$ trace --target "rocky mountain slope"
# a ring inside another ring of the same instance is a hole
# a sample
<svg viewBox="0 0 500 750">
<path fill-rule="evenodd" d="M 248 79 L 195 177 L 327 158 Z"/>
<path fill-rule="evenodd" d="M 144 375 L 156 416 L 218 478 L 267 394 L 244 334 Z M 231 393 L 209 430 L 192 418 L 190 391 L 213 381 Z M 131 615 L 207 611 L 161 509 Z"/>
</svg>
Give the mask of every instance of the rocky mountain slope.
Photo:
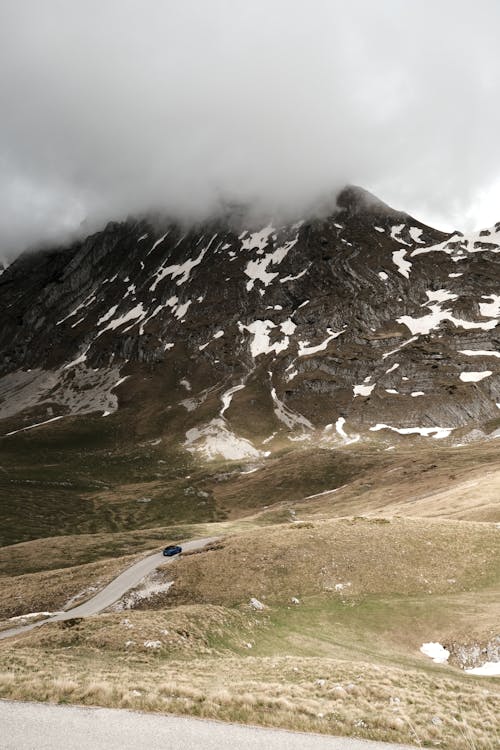
<svg viewBox="0 0 500 750">
<path fill-rule="evenodd" d="M 45 423 L 95 412 L 109 418 L 116 410 L 131 409 L 131 426 L 150 414 L 151 434 L 170 433 L 189 450 L 206 457 L 251 458 L 263 456 L 282 440 L 322 440 L 334 444 L 381 438 L 389 444 L 409 434 L 458 442 L 497 433 L 500 402 L 500 224 L 468 236 L 443 233 L 385 205 L 361 189 L 350 187 L 338 195 L 337 204 L 327 217 L 303 220 L 282 226 L 271 221 L 251 227 L 232 217 L 186 228 L 174 222 L 144 219 L 109 224 L 104 230 L 72 245 L 21 256 L 0 275 L 0 433 L 5 436 Z"/>
</svg>

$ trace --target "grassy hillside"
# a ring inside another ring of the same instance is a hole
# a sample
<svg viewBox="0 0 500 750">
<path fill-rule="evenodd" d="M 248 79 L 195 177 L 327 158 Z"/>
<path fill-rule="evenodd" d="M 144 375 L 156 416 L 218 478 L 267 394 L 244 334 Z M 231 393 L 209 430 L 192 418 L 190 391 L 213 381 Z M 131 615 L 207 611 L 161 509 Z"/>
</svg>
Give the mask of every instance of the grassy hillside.
<svg viewBox="0 0 500 750">
<path fill-rule="evenodd" d="M 254 515 L 269 508 L 294 507 L 307 516 L 316 513 L 327 517 L 369 513 L 451 517 L 473 520 L 500 521 L 500 461 L 495 441 L 458 448 L 442 448 L 434 441 L 411 441 L 389 452 L 378 436 L 367 442 L 341 447 L 321 445 L 282 443 L 269 458 L 258 461 L 200 463 L 174 439 L 178 433 L 144 437 L 130 435 L 129 415 L 120 412 L 106 419 L 64 420 L 48 425 L 42 432 L 32 431 L 0 439 L 0 547 L 47 537 L 115 533 L 201 523 L 212 523 Z M 315 498 L 309 497 L 334 489 L 336 493 Z"/>
<path fill-rule="evenodd" d="M 166 439 L 137 441 L 132 450 L 121 422 L 101 419 L 77 429 L 57 423 L 42 437 L 35 434 L 15 436 L 2 456 L 0 520 L 5 544 L 0 550 L 0 628 L 9 625 L 6 618 L 32 611 L 61 609 L 74 597 L 82 602 L 138 557 L 173 541 L 217 535 L 221 538 L 213 550 L 183 556 L 167 571 L 154 574 L 157 584 L 175 578 L 171 590 L 137 599 L 134 609 L 50 625 L 0 644 L 0 697 L 131 707 L 402 742 L 451 750 L 494 750 L 500 738 L 500 690 L 497 679 L 472 677 L 461 670 L 460 649 L 471 643 L 482 649 L 500 633 L 500 461 L 495 441 L 453 449 L 418 440 L 389 451 L 381 440 L 334 449 L 321 446 L 282 444 L 268 460 L 202 464 Z M 452 651 L 448 665 L 435 664 L 419 650 L 427 641 L 438 641 Z M 251 596 L 265 604 L 262 612 L 251 609 Z"/>
<path fill-rule="evenodd" d="M 500 530 L 489 524 L 395 518 L 354 518 L 315 522 L 291 523 L 229 537 L 223 541 L 222 548 L 211 552 L 187 557 L 177 573 L 175 586 L 168 598 L 233 605 L 254 596 L 270 603 L 284 603 L 293 596 L 327 595 L 355 597 L 368 594 L 392 594 L 404 596 L 423 593 L 430 594 L 471 590 L 500 585 Z"/>
<path fill-rule="evenodd" d="M 422 747 L 437 746 L 451 750 L 494 749 L 500 736 L 499 704 L 500 694 L 495 681 L 469 677 L 456 670 L 434 665 L 420 656 L 403 656 L 398 643 L 390 660 L 381 658 L 380 648 L 370 649 L 368 643 L 353 647 L 359 636 L 359 625 L 351 631 L 349 649 L 346 626 L 339 632 L 338 611 L 315 610 L 311 606 L 257 613 L 241 608 L 227 608 L 210 605 L 190 606 L 155 612 L 148 611 L 103 616 L 80 622 L 48 626 L 11 644 L 0 643 L 0 697 L 122 707 L 190 715 L 409 743 Z M 350 609 L 351 621 L 357 619 Z"/>
</svg>

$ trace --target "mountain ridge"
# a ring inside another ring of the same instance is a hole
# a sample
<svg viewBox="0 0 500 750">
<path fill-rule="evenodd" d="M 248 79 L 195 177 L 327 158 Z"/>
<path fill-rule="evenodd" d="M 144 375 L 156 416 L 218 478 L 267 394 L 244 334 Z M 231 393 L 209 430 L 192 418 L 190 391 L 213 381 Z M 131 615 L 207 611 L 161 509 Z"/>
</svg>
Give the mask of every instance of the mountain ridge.
<svg viewBox="0 0 500 750">
<path fill-rule="evenodd" d="M 186 446 L 208 457 L 217 456 L 217 445 L 236 458 L 229 446 L 239 444 L 248 457 L 260 456 L 273 447 L 273 434 L 308 440 L 320 430 L 323 439 L 345 443 L 360 437 L 400 439 L 404 435 L 445 438 L 476 430 L 482 435 L 495 433 L 500 398 L 498 325 L 500 302 L 495 281 L 500 260 L 500 225 L 468 235 L 443 233 L 389 207 L 361 188 L 349 186 L 338 195 L 336 209 L 326 217 L 236 229 L 219 218 L 187 228 L 175 223 L 155 227 L 147 218 L 108 223 L 105 229 L 69 246 L 21 256 L 0 275 L 0 306 L 4 323 L 0 336 L 0 419 L 6 420 L 3 435 L 50 419 L 100 412 L 109 415 L 120 407 L 142 409 L 134 400 L 134 388 L 149 405 L 156 403 Z M 145 372 L 152 373 L 151 393 L 136 385 Z M 256 443 L 245 421 L 262 423 Z"/>
</svg>

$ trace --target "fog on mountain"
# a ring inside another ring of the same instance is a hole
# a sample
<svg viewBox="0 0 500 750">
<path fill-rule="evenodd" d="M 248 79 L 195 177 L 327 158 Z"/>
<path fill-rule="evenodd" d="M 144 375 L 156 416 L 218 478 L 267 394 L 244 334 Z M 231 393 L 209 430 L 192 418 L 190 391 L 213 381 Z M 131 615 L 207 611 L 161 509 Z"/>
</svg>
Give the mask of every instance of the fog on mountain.
<svg viewBox="0 0 500 750">
<path fill-rule="evenodd" d="M 0 12 L 0 102 L 3 117 L 0 128 L 0 256 L 12 255 L 30 244 L 53 241 L 75 231 L 85 233 L 113 219 L 156 209 L 187 218 L 204 218 L 226 201 L 248 202 L 260 208 L 299 212 L 349 182 L 359 183 L 432 224 L 448 228 L 484 221 L 485 195 L 495 183 L 499 158 L 499 101 L 496 91 L 500 54 L 496 40 L 500 7 L 489 0 L 476 4 L 449 2 L 406 4 L 391 0 L 375 5 L 365 0 L 351 4 L 318 0 L 312 4 L 281 0 L 249 3 L 214 0 L 210 4 L 124 0 L 119 4 L 93 1 L 70 3 L 4 0 Z M 470 40 L 482 40 L 479 51 Z"/>
</svg>

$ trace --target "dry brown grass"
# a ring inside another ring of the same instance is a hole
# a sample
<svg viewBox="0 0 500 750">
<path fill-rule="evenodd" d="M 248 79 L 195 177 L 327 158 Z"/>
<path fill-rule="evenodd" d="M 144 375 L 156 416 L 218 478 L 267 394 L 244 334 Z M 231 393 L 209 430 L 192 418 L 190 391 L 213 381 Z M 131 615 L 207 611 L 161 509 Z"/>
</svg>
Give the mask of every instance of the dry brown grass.
<svg viewBox="0 0 500 750">
<path fill-rule="evenodd" d="M 114 559 L 129 554 L 153 550 L 183 537 L 184 528 L 159 528 L 128 532 L 88 534 L 50 537 L 20 543 L 0 548 L 0 576 L 17 576 L 23 574 L 78 566 L 104 559 Z"/>
<path fill-rule="evenodd" d="M 77 566 L 23 575 L 0 577 L 0 620 L 15 616 L 38 611 L 54 611 L 62 609 L 69 599 L 81 593 L 78 603 L 88 599 L 137 559 L 136 555 Z"/>
<path fill-rule="evenodd" d="M 357 514 L 394 515 L 417 517 L 433 517 L 481 521 L 500 521 L 500 464 L 497 447 L 493 441 L 459 448 L 442 448 L 438 446 L 410 449 L 401 446 L 389 453 L 383 451 L 372 464 L 369 472 L 363 471 L 358 476 L 334 493 L 303 501 L 297 501 L 292 505 L 301 515 L 331 517 Z M 363 464 L 362 453 L 359 458 Z"/>
<path fill-rule="evenodd" d="M 196 487 L 212 493 L 219 508 L 228 510 L 231 521 L 163 526 L 127 531 L 49 537 L 0 548 L 0 575 L 15 575 L 47 569 L 69 567 L 150 549 L 172 541 L 217 533 L 246 526 L 265 525 L 284 521 L 290 508 L 294 508 L 300 518 L 330 518 L 365 514 L 372 515 L 394 515 L 500 521 L 500 462 L 493 442 L 461 449 L 423 448 L 416 450 L 401 447 L 389 453 L 373 445 L 336 451 L 300 449 L 270 459 L 257 472 L 244 475 L 233 469 L 222 482 L 217 468 L 196 470 L 191 480 Z M 309 495 L 346 484 L 334 493 L 306 499 Z M 142 485 L 136 484 L 125 487 L 135 496 Z"/>
<path fill-rule="evenodd" d="M 133 561 L 122 552 L 140 552 L 177 539 L 226 534 L 220 549 L 181 558 L 176 565 L 174 588 L 146 603 L 152 610 L 107 614 L 74 623 L 46 625 L 17 639 L 0 643 L 0 697 L 129 707 L 402 742 L 458 750 L 494 750 L 500 741 L 500 697 L 498 680 L 470 677 L 451 667 L 436 667 L 417 650 L 424 640 L 464 643 L 474 639 L 480 642 L 497 633 L 500 616 L 500 530 L 495 525 L 454 519 L 500 520 L 496 490 L 500 485 L 500 466 L 494 444 L 458 450 L 435 447 L 415 451 L 401 448 L 388 453 L 374 444 L 367 451 L 319 452 L 311 463 L 312 450 L 301 450 L 274 460 L 254 474 L 223 481 L 207 480 L 221 506 L 231 510 L 232 520 L 218 523 L 41 540 L 0 549 L 0 608 L 10 615 L 41 609 L 59 609 L 69 597 L 95 584 L 102 585 Z M 300 501 L 304 497 L 345 480 L 349 483 L 336 493 Z M 253 595 L 270 606 L 261 613 L 250 610 L 247 602 Z M 41 565 L 58 569 L 22 575 L 5 575 L 35 569 Z M 243 514 L 264 506 L 269 495 L 270 508 L 243 519 Z M 291 596 L 300 597 L 300 606 L 291 605 Z M 294 470 L 287 479 L 282 472 L 286 466 Z"/>
<path fill-rule="evenodd" d="M 496 521 L 500 520 L 500 469 L 495 470 L 479 471 L 470 473 L 459 481 L 455 480 L 452 486 L 445 489 L 435 490 L 416 499 L 412 507 L 408 508 L 408 501 L 404 502 L 398 501 L 391 504 L 393 512 L 408 515 L 417 516 L 455 518 L 463 520 Z"/>
<path fill-rule="evenodd" d="M 233 533 L 262 526 L 262 520 L 259 516 L 231 521 L 225 521 L 212 523 L 188 524 L 181 526 L 158 527 L 126 532 L 86 534 L 51 537 L 24 542 L 0 548 L 0 581 L 2 576 L 17 576 L 23 574 L 76 566 L 101 560 L 121 558 L 128 554 L 146 552 L 154 552 L 169 544 L 184 540 L 215 536 L 229 531 Z"/>
<path fill-rule="evenodd" d="M 219 654 L 245 648 L 245 644 L 254 638 L 267 623 L 267 619 L 258 616 L 254 613 L 214 606 L 189 605 L 166 611 L 125 611 L 121 613 L 104 614 L 96 617 L 51 623 L 28 634 L 10 641 L 10 649 L 24 650 L 27 645 L 31 648 L 39 648 L 41 652 L 71 648 L 96 653 L 96 659 L 100 658 L 101 653 L 120 652 L 128 657 L 152 653 L 161 658 L 176 656 L 202 656 Z"/>
<path fill-rule="evenodd" d="M 350 662 L 321 658 L 277 657 L 214 657 L 167 661 L 158 653 L 123 656 L 105 653 L 77 655 L 66 649 L 44 650 L 42 661 L 39 650 L 27 645 L 17 649 L 0 648 L 0 694 L 2 698 L 99 705 L 192 715 L 241 722 L 415 744 L 421 747 L 438 746 L 447 750 L 495 750 L 500 736 L 500 696 L 496 682 L 445 676 L 439 671 L 380 667 L 360 661 Z"/>
<path fill-rule="evenodd" d="M 253 513 L 280 502 L 289 502 L 298 501 L 308 495 L 330 488 L 334 488 L 353 481 L 361 474 L 366 475 L 381 462 L 384 466 L 390 459 L 368 448 L 359 455 L 352 451 L 327 448 L 302 448 L 291 451 L 288 443 L 288 451 L 274 456 L 264 462 L 256 473 L 248 474 L 237 474 L 226 481 L 220 482 L 207 481 L 207 486 L 212 492 L 218 507 L 227 509 L 231 518 Z"/>
<path fill-rule="evenodd" d="M 174 585 L 169 593 L 169 598 L 179 602 L 191 601 L 224 604 L 238 604 L 254 596 L 268 603 L 286 602 L 292 596 L 307 596 L 322 594 L 340 597 L 373 594 L 403 595 L 453 592 L 495 586 L 500 580 L 500 530 L 493 525 L 460 522 L 414 519 L 353 518 L 307 523 L 294 523 L 246 533 L 225 539 L 222 549 L 185 559 L 177 571 Z"/>
</svg>

